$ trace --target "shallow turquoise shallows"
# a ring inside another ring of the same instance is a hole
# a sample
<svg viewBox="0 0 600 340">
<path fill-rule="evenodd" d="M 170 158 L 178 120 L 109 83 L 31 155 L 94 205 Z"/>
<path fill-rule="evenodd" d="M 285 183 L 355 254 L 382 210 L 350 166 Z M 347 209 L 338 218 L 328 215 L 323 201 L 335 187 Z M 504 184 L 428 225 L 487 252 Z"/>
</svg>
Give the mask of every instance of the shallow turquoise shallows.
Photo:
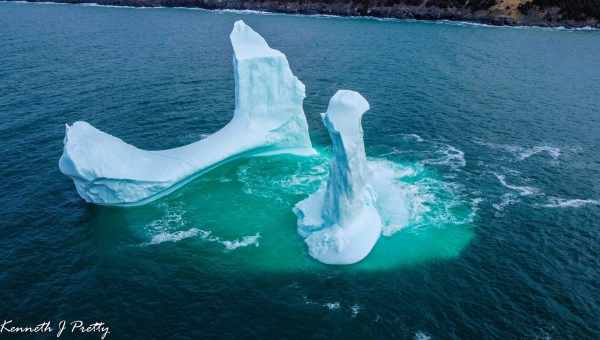
<svg viewBox="0 0 600 340">
<path fill-rule="evenodd" d="M 600 338 L 600 259 L 600 31 L 490 27 L 470 24 L 277 15 L 180 9 L 144 9 L 42 4 L 0 3 L 0 176 L 0 307 L 2 318 L 27 323 L 67 320 L 102 321 L 111 327 L 110 339 L 200 339 L 219 338 L 290 339 L 591 339 Z M 166 197 L 140 208 L 109 208 L 84 204 L 71 181 L 58 171 L 65 123 L 83 120 L 142 149 L 164 149 L 191 143 L 220 129 L 232 117 L 234 102 L 232 51 L 228 37 L 234 21 L 242 19 L 288 56 L 293 72 L 307 85 L 305 108 L 317 157 L 301 157 L 284 155 L 237 160 L 209 172 Z M 331 146 L 319 115 L 337 89 L 352 89 L 364 95 L 372 106 L 363 119 L 367 155 L 374 179 L 393 179 L 385 217 L 397 217 L 407 205 L 406 224 L 388 226 L 369 257 L 351 266 L 326 266 L 311 258 L 297 230 L 293 207 L 327 180 Z"/>
</svg>

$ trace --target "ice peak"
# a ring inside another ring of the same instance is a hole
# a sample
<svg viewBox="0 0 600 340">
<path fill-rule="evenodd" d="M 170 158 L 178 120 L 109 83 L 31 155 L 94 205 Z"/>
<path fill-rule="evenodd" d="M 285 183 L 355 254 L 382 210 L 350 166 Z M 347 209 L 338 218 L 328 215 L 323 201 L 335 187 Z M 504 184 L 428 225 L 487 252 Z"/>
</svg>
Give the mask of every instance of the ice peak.
<svg viewBox="0 0 600 340">
<path fill-rule="evenodd" d="M 261 35 L 256 32 L 242 20 L 235 21 L 234 27 L 230 35 L 230 39 L 232 44 L 235 56 L 238 59 L 246 59 L 262 57 L 270 57 L 283 54 L 280 51 L 272 49 Z"/>
<path fill-rule="evenodd" d="M 323 119 L 328 126 L 328 128 L 344 134 L 353 136 L 361 132 L 361 119 L 363 114 L 370 109 L 369 103 L 367 101 L 362 95 L 357 92 L 349 90 L 338 90 L 334 96 L 330 99 L 327 113 L 323 115 Z"/>
</svg>

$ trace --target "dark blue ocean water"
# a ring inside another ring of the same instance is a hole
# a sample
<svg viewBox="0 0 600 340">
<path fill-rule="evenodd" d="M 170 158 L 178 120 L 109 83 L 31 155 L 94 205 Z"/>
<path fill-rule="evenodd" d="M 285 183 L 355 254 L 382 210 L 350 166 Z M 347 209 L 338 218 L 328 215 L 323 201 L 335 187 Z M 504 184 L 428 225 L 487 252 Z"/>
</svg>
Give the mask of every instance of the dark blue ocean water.
<svg viewBox="0 0 600 340">
<path fill-rule="evenodd" d="M 141 9 L 39 4 L 0 3 L 0 231 L 0 317 L 21 324 L 66 320 L 103 321 L 111 327 L 110 339 L 206 339 L 210 338 L 303 339 L 595 339 L 600 336 L 600 32 L 531 28 L 500 28 L 462 24 L 270 15 L 178 9 Z M 190 143 L 221 128 L 232 116 L 234 87 L 228 34 L 237 19 L 244 20 L 287 56 L 294 72 L 307 86 L 305 107 L 314 143 L 323 153 L 314 159 L 278 157 L 237 161 L 216 170 L 162 200 L 140 208 L 105 208 L 86 205 L 58 169 L 65 124 L 82 119 L 143 149 L 162 149 Z M 381 240 L 371 256 L 357 266 L 331 267 L 314 263 L 296 232 L 292 205 L 312 192 L 325 177 L 329 141 L 318 115 L 339 88 L 358 90 L 370 101 L 371 109 L 363 119 L 367 152 L 372 159 L 416 172 L 402 181 L 422 199 L 422 210 L 410 225 Z"/>
</svg>

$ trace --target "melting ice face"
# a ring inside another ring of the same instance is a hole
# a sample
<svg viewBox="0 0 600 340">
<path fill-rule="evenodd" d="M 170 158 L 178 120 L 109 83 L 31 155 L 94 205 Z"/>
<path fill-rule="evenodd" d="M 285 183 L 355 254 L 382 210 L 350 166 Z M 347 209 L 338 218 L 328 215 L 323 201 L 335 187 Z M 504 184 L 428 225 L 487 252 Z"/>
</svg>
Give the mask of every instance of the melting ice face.
<svg viewBox="0 0 600 340">
<path fill-rule="evenodd" d="M 188 145 L 168 150 L 152 151 L 142 150 L 95 128 L 86 122 L 79 121 L 66 128 L 63 153 L 59 162 L 60 172 L 72 178 L 79 194 L 86 201 L 94 204 L 128 206 L 146 204 L 170 193 L 211 169 L 236 158 L 277 153 L 313 154 L 302 104 L 305 96 L 305 87 L 292 73 L 285 55 L 279 51 L 270 48 L 264 39 L 242 21 L 237 21 L 230 36 L 234 52 L 235 98 L 235 110 L 233 119 L 222 129 L 204 139 Z"/>
</svg>

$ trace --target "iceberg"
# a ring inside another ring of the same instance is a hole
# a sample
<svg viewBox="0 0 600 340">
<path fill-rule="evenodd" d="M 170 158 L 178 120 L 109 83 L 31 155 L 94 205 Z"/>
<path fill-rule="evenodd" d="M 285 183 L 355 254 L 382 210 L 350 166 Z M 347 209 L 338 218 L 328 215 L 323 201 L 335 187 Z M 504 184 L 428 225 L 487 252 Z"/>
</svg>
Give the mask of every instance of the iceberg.
<svg viewBox="0 0 600 340">
<path fill-rule="evenodd" d="M 334 157 L 330 163 L 330 172 L 328 180 L 319 190 L 297 204 L 293 209 L 298 219 L 298 232 L 304 239 L 309 249 L 309 254 L 318 261 L 328 264 L 352 264 L 360 261 L 369 254 L 382 233 L 383 223 L 377 208 L 375 191 L 369 182 L 369 169 L 366 158 L 361 121 L 363 113 L 370 109 L 368 102 L 357 92 L 346 90 L 340 90 L 331 98 L 326 113 L 321 116 L 331 138 Z"/>
<path fill-rule="evenodd" d="M 166 150 L 154 151 L 142 150 L 95 128 L 87 122 L 79 121 L 67 126 L 64 141 L 64 150 L 59 162 L 61 172 L 72 179 L 79 195 L 87 202 L 101 205 L 132 206 L 146 204 L 170 193 L 197 177 L 219 165 L 238 158 L 286 153 L 302 155 L 310 155 L 315 153 L 310 141 L 307 123 L 303 108 L 306 87 L 291 71 L 286 56 L 280 51 L 270 48 L 265 39 L 242 21 L 236 21 L 230 39 L 234 50 L 235 108 L 232 120 L 220 130 L 204 139 L 188 145 Z"/>
</svg>

